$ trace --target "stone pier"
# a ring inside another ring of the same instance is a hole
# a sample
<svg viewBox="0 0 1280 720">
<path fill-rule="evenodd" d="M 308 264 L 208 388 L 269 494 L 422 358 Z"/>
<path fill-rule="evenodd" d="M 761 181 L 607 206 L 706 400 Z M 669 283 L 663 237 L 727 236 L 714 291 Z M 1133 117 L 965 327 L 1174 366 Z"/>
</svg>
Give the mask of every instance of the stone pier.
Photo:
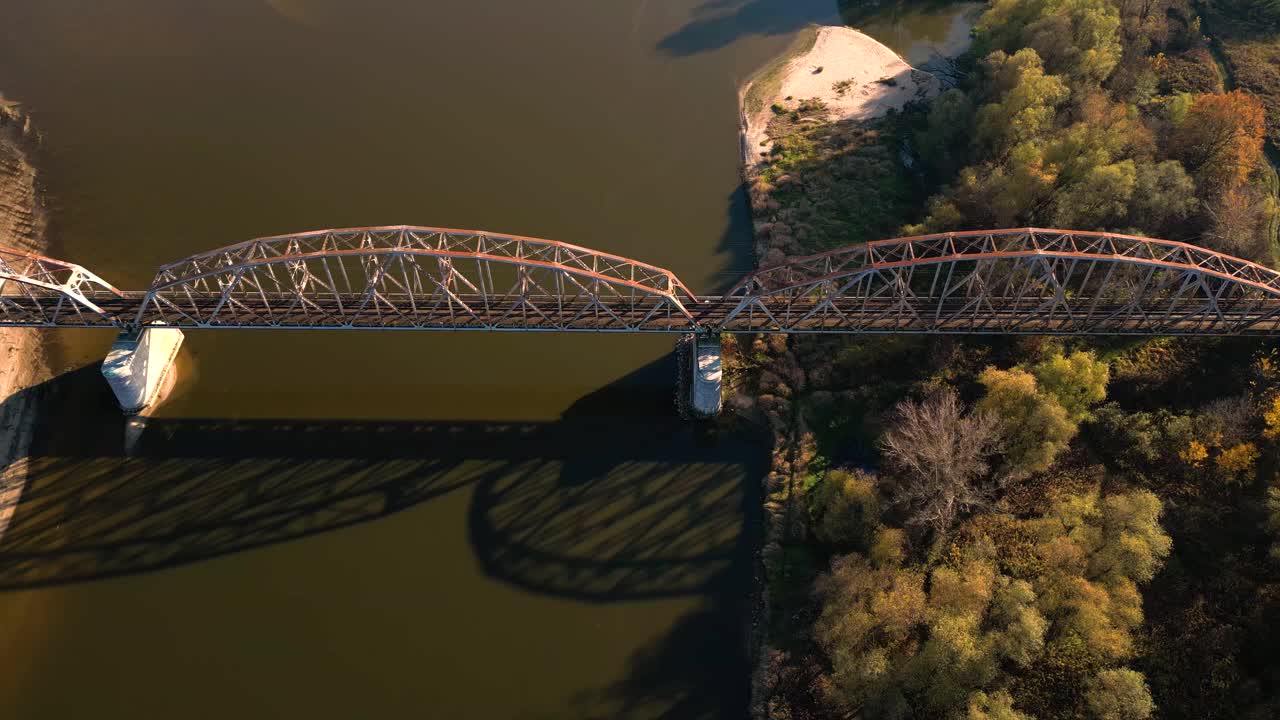
<svg viewBox="0 0 1280 720">
<path fill-rule="evenodd" d="M 722 358 L 721 339 L 718 333 L 700 333 L 695 338 L 693 345 L 691 363 L 692 376 L 690 385 L 689 410 L 696 418 L 712 418 L 718 416 L 721 410 L 722 396 Z"/>
<path fill-rule="evenodd" d="M 128 415 L 136 415 L 145 411 L 157 402 L 169 382 L 175 360 L 184 338 L 181 330 L 170 328 L 144 328 L 138 330 L 122 333 L 113 345 L 102 366 L 102 373 L 111 387 L 122 410 Z"/>
</svg>

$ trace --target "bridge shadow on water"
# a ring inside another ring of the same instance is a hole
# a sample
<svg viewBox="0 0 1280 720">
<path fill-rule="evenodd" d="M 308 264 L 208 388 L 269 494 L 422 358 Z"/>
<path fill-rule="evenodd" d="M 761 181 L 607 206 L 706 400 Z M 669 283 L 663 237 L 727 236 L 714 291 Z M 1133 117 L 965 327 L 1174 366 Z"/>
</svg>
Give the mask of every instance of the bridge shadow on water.
<svg viewBox="0 0 1280 720">
<path fill-rule="evenodd" d="M 70 372 L 34 389 L 42 408 L 32 452 L 24 461 L 28 480 L 0 542 L 0 592 L 55 586 L 156 571 L 377 521 L 451 493 L 470 492 L 466 526 L 470 545 L 486 576 L 528 591 L 596 604 L 691 596 L 705 600 L 652 646 L 635 652 L 629 674 L 615 686 L 583 694 L 581 716 L 608 705 L 611 717 L 650 713 L 651 702 L 667 702 L 665 717 L 733 717 L 743 715 L 748 671 L 743 639 L 756 534 L 764 445 L 742 437 L 720 437 L 715 428 L 678 420 L 672 407 L 673 362 L 664 359 L 578 401 L 559 421 L 506 423 L 325 420 L 150 419 L 140 437 L 127 442 L 125 425 L 95 365 Z"/>
<path fill-rule="evenodd" d="M 377 520 L 466 487 L 473 492 L 468 521 L 471 544 L 489 575 L 529 590 L 590 601 L 620 601 L 697 594 L 750 547 L 750 529 L 742 525 L 755 506 L 754 483 L 741 480 L 759 472 L 763 460 L 744 438 L 720 438 L 716 429 L 675 419 L 668 393 L 653 393 L 635 377 L 675 371 L 665 360 L 580 400 L 559 422 L 169 419 L 151 418 L 133 444 L 95 365 L 68 373 L 32 390 L 42 395 L 42 415 L 27 466 L 27 483 L 0 542 L 0 591 L 122 576 L 185 564 Z M 92 422 L 76 422 L 89 406 Z"/>
</svg>

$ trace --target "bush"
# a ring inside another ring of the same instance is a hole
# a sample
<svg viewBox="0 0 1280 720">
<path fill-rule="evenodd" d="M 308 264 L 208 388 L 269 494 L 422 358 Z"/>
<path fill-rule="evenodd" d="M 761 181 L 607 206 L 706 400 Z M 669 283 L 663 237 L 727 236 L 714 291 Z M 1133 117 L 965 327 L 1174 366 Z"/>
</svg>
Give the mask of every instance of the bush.
<svg viewBox="0 0 1280 720">
<path fill-rule="evenodd" d="M 1145 720 L 1150 717 L 1154 710 L 1154 704 L 1144 678 L 1140 673 L 1126 669 L 1102 671 L 1088 683 L 1086 691 L 1086 701 L 1093 716 L 1099 720 Z"/>
<path fill-rule="evenodd" d="M 830 548 L 843 551 L 854 550 L 865 552 L 871 548 L 879 524 L 880 506 L 877 490 L 877 482 L 874 476 L 860 470 L 831 470 L 809 493 L 810 530 L 817 540 Z"/>
</svg>

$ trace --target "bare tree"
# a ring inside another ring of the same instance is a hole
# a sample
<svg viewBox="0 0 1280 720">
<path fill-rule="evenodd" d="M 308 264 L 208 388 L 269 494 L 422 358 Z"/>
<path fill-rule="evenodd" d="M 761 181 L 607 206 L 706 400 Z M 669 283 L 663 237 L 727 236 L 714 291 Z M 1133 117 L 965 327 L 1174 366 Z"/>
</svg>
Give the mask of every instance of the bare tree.
<svg viewBox="0 0 1280 720">
<path fill-rule="evenodd" d="M 946 388 L 935 392 L 922 401 L 904 400 L 896 406 L 891 426 L 881 439 L 881 448 L 891 473 L 893 501 L 907 514 L 906 524 L 910 527 L 932 530 L 936 534 L 946 533 L 961 514 L 970 512 L 986 503 L 995 487 L 987 476 L 989 469 L 987 458 L 999 449 L 1000 431 L 999 420 L 989 413 L 975 412 L 966 414 L 954 389 Z"/>
</svg>

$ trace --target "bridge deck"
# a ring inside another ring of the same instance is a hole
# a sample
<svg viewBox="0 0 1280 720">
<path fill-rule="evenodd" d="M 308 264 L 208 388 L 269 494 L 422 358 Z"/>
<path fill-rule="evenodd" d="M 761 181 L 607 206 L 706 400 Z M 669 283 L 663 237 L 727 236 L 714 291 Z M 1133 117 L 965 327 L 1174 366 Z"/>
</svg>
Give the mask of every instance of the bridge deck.
<svg viewBox="0 0 1280 720">
<path fill-rule="evenodd" d="M 120 295 L 97 293 L 85 295 L 104 313 L 51 311 L 49 303 L 24 297 L 0 296 L 0 325 L 39 327 L 128 327 L 136 324 L 187 329 L 305 329 L 450 330 L 686 333 L 698 331 L 738 332 L 837 333 L 1062 334 L 1272 335 L 1280 331 L 1280 299 L 1258 299 L 1233 307 L 1225 303 L 1208 313 L 1202 301 L 1167 302 L 1145 310 L 1129 303 L 1079 297 L 1046 310 L 1044 298 L 988 297 L 976 304 L 970 299 L 837 298 L 821 305 L 813 299 L 767 299 L 734 315 L 742 298 L 708 295 L 685 304 L 690 318 L 651 298 L 640 298 L 626 306 L 615 302 L 607 307 L 587 301 L 568 301 L 552 296 L 525 298 L 524 302 L 499 305 L 480 295 L 456 295 L 452 301 L 423 306 L 421 298 L 384 296 L 371 303 L 362 295 L 338 296 L 299 303 L 295 297 L 262 295 L 191 297 L 181 311 L 146 302 L 146 292 L 125 292 Z"/>
<path fill-rule="evenodd" d="M 81 266 L 0 247 L 0 326 L 79 327 L 268 328 L 622 332 L 939 333 L 1129 335 L 1273 335 L 1280 331 L 1280 271 L 1185 243 L 1106 233 L 1026 228 L 958 232 L 862 243 L 784 262 L 750 273 L 723 295 L 696 296 L 670 271 L 627 258 L 553 241 L 475 231 L 403 226 L 320 231 L 257 239 L 199 254 L 161 267 L 146 292 L 121 292 Z"/>
</svg>

